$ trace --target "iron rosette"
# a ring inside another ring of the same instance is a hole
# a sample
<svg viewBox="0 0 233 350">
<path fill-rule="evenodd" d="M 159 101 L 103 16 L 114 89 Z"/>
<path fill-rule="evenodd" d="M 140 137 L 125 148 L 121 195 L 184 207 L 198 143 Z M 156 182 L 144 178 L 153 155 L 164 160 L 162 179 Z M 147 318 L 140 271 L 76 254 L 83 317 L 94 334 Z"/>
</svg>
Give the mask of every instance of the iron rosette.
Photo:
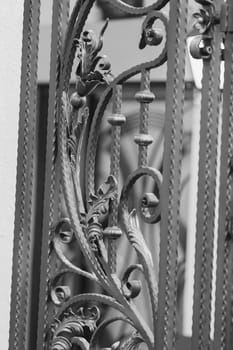
<svg viewBox="0 0 233 350">
<path fill-rule="evenodd" d="M 101 54 L 104 34 L 109 24 L 107 20 L 97 38 L 92 31 L 83 29 L 88 14 L 94 4 L 93 0 L 85 1 L 77 1 L 70 19 L 64 44 L 59 81 L 59 121 L 58 130 L 59 158 L 64 199 L 67 217 L 60 218 L 59 223 L 53 228 L 53 248 L 64 267 L 51 278 L 50 289 L 51 300 L 57 306 L 58 310 L 51 327 L 50 335 L 50 349 L 55 350 L 71 350 L 74 346 L 78 346 L 82 349 L 99 349 L 98 340 L 99 334 L 111 324 L 120 321 L 131 325 L 134 330 L 129 339 L 111 344 L 110 349 L 130 349 L 138 347 L 142 343 L 146 343 L 149 349 L 154 349 L 154 337 L 156 325 L 157 301 L 157 286 L 153 273 L 153 265 L 150 251 L 146 244 L 139 226 L 135 209 L 130 213 L 128 207 L 128 198 L 133 185 L 141 176 L 150 176 L 155 182 L 159 191 L 161 186 L 162 177 L 158 170 L 147 167 L 140 168 L 131 174 L 123 187 L 119 208 L 122 223 L 118 225 L 119 234 L 122 230 L 137 253 L 139 264 L 127 267 L 122 280 L 109 267 L 106 248 L 103 236 L 105 228 L 103 224 L 104 218 L 110 214 L 110 204 L 118 198 L 118 183 L 114 176 L 110 175 L 104 184 L 95 191 L 95 160 L 99 128 L 106 108 L 112 96 L 115 86 L 123 83 L 133 76 L 145 70 L 149 70 L 164 64 L 167 58 L 167 47 L 166 42 L 168 21 L 165 15 L 160 11 L 169 1 L 158 0 L 152 5 L 139 8 L 127 5 L 122 1 L 110 1 L 113 6 L 117 6 L 127 12 L 145 16 L 142 26 L 142 35 L 140 41 L 141 50 L 147 45 L 157 45 L 164 41 L 164 45 L 158 57 L 152 60 L 130 68 L 116 77 L 112 76 L 110 63 L 107 57 Z M 87 149 L 86 192 L 87 204 L 83 199 L 80 182 L 80 160 L 85 129 L 89 113 L 85 98 L 101 83 L 106 87 L 97 107 L 91 125 Z M 133 300 L 139 295 L 141 289 L 140 280 L 130 280 L 131 274 L 136 270 L 140 271 L 144 277 L 147 283 L 151 301 L 153 317 L 153 330 L 143 321 L 142 317 Z M 63 277 L 70 273 L 80 275 L 91 280 L 102 287 L 104 293 L 88 293 L 80 295 L 71 295 L 68 285 L 59 283 Z M 141 216 L 148 223 L 160 221 L 160 206 L 159 199 L 150 193 L 146 193 L 141 200 Z M 64 246 L 70 244 L 73 240 L 77 241 L 90 270 L 84 270 L 74 265 L 64 253 Z M 102 320 L 98 307 L 102 304 L 117 310 L 121 315 L 106 320 Z M 76 74 L 77 78 L 75 93 L 69 96 L 69 82 L 75 55 L 78 59 Z M 161 21 L 165 29 L 164 35 L 153 27 L 156 21 Z"/>
</svg>

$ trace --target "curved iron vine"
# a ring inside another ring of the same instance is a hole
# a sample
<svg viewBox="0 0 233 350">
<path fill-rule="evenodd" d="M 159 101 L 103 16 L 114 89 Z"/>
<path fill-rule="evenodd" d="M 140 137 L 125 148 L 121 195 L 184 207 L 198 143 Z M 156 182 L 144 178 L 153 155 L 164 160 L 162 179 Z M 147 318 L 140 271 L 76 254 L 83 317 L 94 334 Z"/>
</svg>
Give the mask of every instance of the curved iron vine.
<svg viewBox="0 0 233 350">
<path fill-rule="evenodd" d="M 109 2 L 126 12 L 146 16 L 142 25 L 142 33 L 139 45 L 141 50 L 147 45 L 159 45 L 163 40 L 164 44 L 158 57 L 129 69 L 114 78 L 111 72 L 111 65 L 107 57 L 101 53 L 104 34 L 110 24 L 107 20 L 97 38 L 92 30 L 83 30 L 86 19 L 95 1 L 77 1 L 70 19 L 64 44 L 60 78 L 60 108 L 58 134 L 59 150 L 63 191 L 68 214 L 68 218 L 62 219 L 54 229 L 53 247 L 59 260 L 66 266 L 51 279 L 51 299 L 59 309 L 50 331 L 50 350 L 71 350 L 75 345 L 83 349 L 100 349 L 97 340 L 99 333 L 110 324 L 120 321 L 130 324 L 135 330 L 129 339 L 117 342 L 111 345 L 111 349 L 135 349 L 142 343 L 146 343 L 149 349 L 154 349 L 154 339 L 157 315 L 157 285 L 153 271 L 153 262 L 139 225 L 136 211 L 128 212 L 128 198 L 132 187 L 137 180 L 143 176 L 149 176 L 154 180 L 159 194 L 163 176 L 157 170 L 147 167 L 139 167 L 127 180 L 121 192 L 119 219 L 117 226 L 107 227 L 104 223 L 105 217 L 111 215 L 111 204 L 118 199 L 118 186 L 116 178 L 112 175 L 107 178 L 105 183 L 96 191 L 94 186 L 95 174 L 94 175 L 96 150 L 100 123 L 106 107 L 112 96 L 113 90 L 117 85 L 121 85 L 131 77 L 139 73 L 162 65 L 167 60 L 167 47 L 166 43 L 167 19 L 160 10 L 167 4 L 169 0 L 158 0 L 153 5 L 137 8 L 118 0 Z M 107 228 L 115 238 L 124 233 L 137 253 L 139 264 L 128 267 L 122 280 L 110 269 L 104 235 Z M 97 107 L 91 126 L 87 149 L 86 190 L 88 203 L 84 203 L 80 184 L 80 158 L 85 128 L 89 113 L 85 98 L 100 84 L 105 85 L 105 89 Z M 133 300 L 140 294 L 141 284 L 139 280 L 130 280 L 131 275 L 134 270 L 140 270 L 145 278 L 150 295 L 153 317 L 153 332 L 144 321 Z M 99 284 L 106 294 L 88 294 L 72 296 L 68 286 L 58 284 L 67 273 L 79 274 Z M 145 193 L 140 203 L 142 219 L 149 223 L 154 223 L 160 221 L 160 198 L 151 193 Z M 65 254 L 65 246 L 70 244 L 76 239 L 88 264 L 90 271 L 83 270 L 71 262 Z M 103 304 L 118 310 L 122 315 L 102 322 L 98 305 Z M 76 72 L 76 88 L 74 93 L 69 97 L 69 80 L 75 55 L 78 61 Z M 142 103 L 151 103 L 151 97 L 146 90 L 142 95 Z M 165 30 L 163 34 L 154 27 L 158 20 L 163 23 Z M 148 139 L 144 134 L 142 142 L 147 143 Z"/>
</svg>

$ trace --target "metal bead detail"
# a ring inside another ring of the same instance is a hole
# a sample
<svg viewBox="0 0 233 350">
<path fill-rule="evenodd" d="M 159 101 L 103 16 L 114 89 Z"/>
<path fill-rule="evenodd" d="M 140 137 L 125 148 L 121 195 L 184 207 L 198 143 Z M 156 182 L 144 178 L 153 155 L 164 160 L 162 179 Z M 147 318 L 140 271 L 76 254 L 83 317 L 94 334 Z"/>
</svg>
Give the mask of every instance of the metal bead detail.
<svg viewBox="0 0 233 350">
<path fill-rule="evenodd" d="M 155 99 L 155 95 L 149 90 L 144 90 L 137 92 L 135 95 L 135 99 L 140 103 L 152 103 Z"/>
<path fill-rule="evenodd" d="M 122 114 L 116 114 L 109 116 L 107 119 L 110 125 L 115 126 L 120 126 L 126 122 L 126 117 Z"/>
<path fill-rule="evenodd" d="M 107 239 L 115 240 L 121 237 L 122 233 L 121 229 L 116 226 L 111 226 L 113 227 L 107 227 L 104 231 L 103 233 L 105 237 L 109 238 Z"/>
<path fill-rule="evenodd" d="M 134 140 L 134 141 L 137 145 L 146 146 L 147 146 L 153 143 L 154 140 L 152 136 L 148 134 L 137 134 L 139 135 L 135 135 Z"/>
<path fill-rule="evenodd" d="M 86 98 L 84 97 L 80 97 L 77 92 L 75 92 L 71 95 L 70 102 L 71 104 L 74 109 L 78 109 L 82 107 L 86 102 Z"/>
</svg>

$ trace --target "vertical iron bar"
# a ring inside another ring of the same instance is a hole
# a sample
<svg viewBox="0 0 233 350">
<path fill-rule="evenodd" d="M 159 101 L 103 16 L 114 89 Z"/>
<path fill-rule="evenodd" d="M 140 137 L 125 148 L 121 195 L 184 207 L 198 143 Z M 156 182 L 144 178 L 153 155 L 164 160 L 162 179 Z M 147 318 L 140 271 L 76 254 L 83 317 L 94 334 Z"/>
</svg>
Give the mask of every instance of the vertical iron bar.
<svg viewBox="0 0 233 350">
<path fill-rule="evenodd" d="M 122 96 L 122 85 L 116 85 L 113 90 L 113 107 L 112 109 L 113 115 L 108 118 L 108 121 L 112 128 L 111 158 L 110 174 L 115 177 L 117 181 L 119 180 L 120 158 L 120 151 L 121 129 L 122 125 L 125 121 L 125 117 L 121 114 Z M 118 221 L 118 197 L 111 202 L 110 206 L 109 229 L 105 231 L 105 236 L 108 236 L 108 261 L 110 268 L 112 272 L 116 272 L 116 243 L 117 245 L 116 239 L 120 237 L 121 233 L 120 229 L 117 227 Z"/>
<path fill-rule="evenodd" d="M 220 85 L 220 58 L 221 50 L 220 46 L 222 34 L 217 30 L 213 30 L 213 35 L 212 46 L 213 52 L 210 59 L 203 60 L 203 80 L 202 93 L 201 114 L 200 137 L 199 165 L 198 184 L 198 198 L 196 236 L 195 265 L 194 288 L 193 322 L 192 341 L 192 350 L 200 349 L 205 350 L 210 348 L 211 305 L 212 289 L 213 267 L 213 247 L 215 227 L 216 174 L 217 160 L 218 130 L 220 95 L 219 83 Z M 220 1 L 215 1 L 218 10 L 220 6 Z"/>
<path fill-rule="evenodd" d="M 157 333 L 155 341 L 156 345 L 156 349 L 170 350 L 175 349 L 176 323 L 177 268 L 177 256 L 179 233 L 180 186 L 181 156 L 183 129 L 183 117 L 185 78 L 186 35 L 187 27 L 188 1 L 180 0 L 170 2 L 170 20 L 168 32 L 168 66 L 167 79 L 166 102 L 165 137 L 163 167 L 163 183 L 161 191 L 161 210 L 162 216 L 161 220 L 159 282 L 158 317 Z"/>
<path fill-rule="evenodd" d="M 221 147 L 220 180 L 219 216 L 218 237 L 217 267 L 216 288 L 215 320 L 214 341 L 214 350 L 220 350 L 224 349 L 228 350 L 232 349 L 232 343 L 233 339 L 232 334 L 232 316 L 233 304 L 232 299 L 233 277 L 233 243 L 232 239 L 233 235 L 233 149 L 233 31 L 226 33 L 225 38 L 224 51 L 225 69 L 224 80 L 223 101 Z M 228 6 L 232 6 L 232 1 L 228 1 L 226 5 L 227 12 L 226 15 L 226 24 L 232 22 L 232 12 L 228 11 Z"/>
<path fill-rule="evenodd" d="M 147 165 L 148 161 L 148 147 L 153 141 L 153 137 L 148 134 L 149 114 L 149 104 L 154 101 L 155 96 L 150 90 L 150 70 L 143 70 L 141 78 L 141 90 L 135 96 L 136 100 L 140 103 L 140 125 L 139 130 L 140 134 L 135 136 L 134 141 L 138 145 L 139 149 L 138 158 L 138 167 L 143 167 Z"/>
<path fill-rule="evenodd" d="M 56 170 L 56 125 L 58 105 L 58 95 L 62 45 L 68 17 L 69 5 L 69 0 L 53 0 L 53 7 L 52 32 L 51 47 L 50 70 L 49 103 L 48 113 L 47 136 L 46 169 L 45 182 L 44 213 L 41 261 L 40 303 L 38 332 L 37 349 L 40 350 L 46 348 L 46 335 L 47 329 L 51 315 L 51 311 L 49 305 L 49 280 L 51 272 L 51 231 L 56 219 L 56 212 L 58 209 L 58 203 L 56 203 L 55 198 L 56 192 L 59 192 L 59 181 Z"/>
<path fill-rule="evenodd" d="M 11 305 L 10 328 L 9 349 L 20 350 L 28 349 L 31 324 L 30 323 L 30 316 L 32 305 L 31 284 L 32 286 L 33 271 L 29 268 L 33 258 L 34 210 L 33 200 L 35 188 L 35 141 L 36 132 L 35 128 L 36 122 L 37 73 L 38 53 L 39 24 L 40 20 L 40 1 L 25 0 L 24 5 L 23 39 L 22 56 L 21 81 L 20 111 L 19 120 L 19 129 L 18 146 L 16 198 L 15 224 L 14 241 Z"/>
</svg>

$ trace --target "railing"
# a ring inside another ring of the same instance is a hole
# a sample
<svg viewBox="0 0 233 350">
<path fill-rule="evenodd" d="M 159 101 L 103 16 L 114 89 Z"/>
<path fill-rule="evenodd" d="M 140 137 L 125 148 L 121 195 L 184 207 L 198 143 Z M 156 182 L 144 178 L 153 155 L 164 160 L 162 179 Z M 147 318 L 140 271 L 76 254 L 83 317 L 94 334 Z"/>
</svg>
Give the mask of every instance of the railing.
<svg viewBox="0 0 233 350">
<path fill-rule="evenodd" d="M 84 27 L 95 0 L 77 1 L 69 17 L 69 0 L 54 0 L 53 9 L 48 118 L 45 136 L 41 134 L 36 109 L 36 86 L 40 1 L 25 0 L 18 168 L 11 314 L 10 349 L 46 349 L 57 350 L 86 349 L 131 349 L 145 346 L 149 349 L 182 349 L 177 328 L 178 297 L 177 292 L 182 267 L 179 263 L 180 227 L 180 202 L 183 185 L 181 179 L 184 133 L 183 128 L 185 89 L 185 68 L 189 2 L 185 0 L 158 0 L 148 5 L 136 7 L 119 0 L 109 0 L 108 5 L 125 13 L 141 18 L 141 36 L 138 40 L 139 50 L 156 46 L 158 54 L 147 61 L 135 65 L 132 56 L 132 66 L 114 77 L 110 61 L 104 54 L 104 36 L 113 22 L 106 20 L 98 34 Z M 199 0 L 200 10 L 194 14 L 194 30 L 190 50 L 194 58 L 203 60 L 198 189 L 192 336 L 189 349 L 231 349 L 232 335 L 232 133 L 233 56 L 232 1 Z M 151 90 L 150 76 L 151 71 L 167 63 L 166 95 L 163 134 L 163 160 L 161 170 L 151 166 L 148 155 L 153 139 L 149 127 L 150 109 L 157 96 Z M 139 74 L 141 85 L 135 96 L 135 105 L 138 109 L 139 127 L 133 141 L 138 147 L 138 166 L 121 181 L 122 130 L 127 122 L 127 116 L 123 114 L 124 88 L 129 80 Z M 102 122 L 106 118 L 111 131 L 111 140 L 108 175 L 99 186 L 97 180 L 98 144 Z M 124 254 L 135 252 L 133 260 L 127 259 L 120 274 L 118 266 L 119 243 L 128 238 L 129 248 L 124 250 Z M 146 225 L 153 225 L 150 233 L 159 235 L 159 257 L 151 250 L 144 233 Z M 37 138 L 46 140 L 45 163 L 41 168 L 37 155 Z M 93 115 L 90 111 L 89 95 L 101 88 L 101 94 Z M 223 92 L 219 89 L 220 67 L 223 59 L 226 65 Z M 70 84 L 73 66 L 75 70 L 75 88 L 71 93 Z M 138 302 L 141 296 L 148 305 L 146 314 Z M 212 315 L 215 310 L 213 337 L 211 333 Z M 165 15 L 163 10 L 169 4 L 169 17 Z M 144 186 L 148 178 L 154 185 Z M 218 183 L 220 196 L 216 198 Z M 215 281 L 216 295 L 212 295 Z M 218 242 L 214 244 L 216 231 Z M 220 157 L 217 151 L 221 145 Z"/>
</svg>

